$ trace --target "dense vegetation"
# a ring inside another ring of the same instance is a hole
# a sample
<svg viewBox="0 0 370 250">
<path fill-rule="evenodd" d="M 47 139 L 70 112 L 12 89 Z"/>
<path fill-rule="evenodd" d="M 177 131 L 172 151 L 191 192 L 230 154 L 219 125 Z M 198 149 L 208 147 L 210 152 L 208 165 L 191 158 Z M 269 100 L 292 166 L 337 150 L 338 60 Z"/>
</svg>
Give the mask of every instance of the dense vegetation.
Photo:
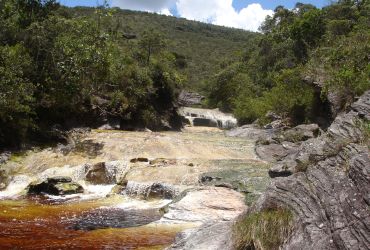
<svg viewBox="0 0 370 250">
<path fill-rule="evenodd" d="M 234 112 L 241 123 L 252 122 L 257 119 L 262 123 L 269 122 L 265 115 L 268 111 L 272 111 L 293 123 L 310 122 L 321 122 L 330 116 L 330 111 L 327 107 L 326 102 L 327 93 L 335 93 L 339 100 L 338 104 L 342 110 L 353 101 L 355 97 L 370 89 L 370 3 L 366 1 L 341 0 L 322 9 L 306 4 L 297 3 L 295 8 L 290 10 L 280 6 L 276 8 L 273 16 L 266 19 L 260 30 L 264 34 L 254 46 L 250 48 L 230 65 L 224 68 L 209 81 L 209 105 L 228 111 Z"/>
<path fill-rule="evenodd" d="M 78 7 L 70 8 L 61 6 L 54 0 L 0 0 L 0 147 L 17 146 L 28 139 L 52 136 L 52 127 L 58 124 L 66 128 L 81 125 L 95 126 L 113 119 L 120 122 L 123 128 L 142 127 L 157 129 L 180 127 L 180 123 L 175 111 L 178 92 L 183 88 L 199 91 L 208 96 L 208 106 L 235 113 L 241 124 L 259 119 L 262 124 L 269 121 L 264 115 L 270 110 L 295 123 L 325 120 L 330 114 L 326 99 L 327 93 L 335 93 L 340 99 L 340 105 L 343 110 L 358 95 L 370 87 L 369 47 L 370 33 L 369 13 L 370 6 L 367 1 L 342 0 L 322 9 L 318 9 L 311 5 L 298 3 L 292 11 L 279 6 L 272 17 L 268 17 L 261 28 L 261 34 L 232 29 L 155 14 L 121 10 L 104 6 L 97 8 Z"/>
<path fill-rule="evenodd" d="M 180 126 L 175 114 L 174 104 L 182 78 L 176 70 L 176 57 L 167 49 L 165 39 L 157 32 L 148 32 L 132 45 L 130 51 L 121 49 L 117 33 L 101 27 L 111 25 L 113 20 L 109 9 L 100 8 L 90 17 L 71 17 L 57 2 L 42 0 L 0 0 L 0 146 L 17 146 L 27 138 L 33 137 L 48 136 L 47 131 L 56 124 L 63 126 L 90 125 L 112 118 L 116 118 L 126 125 L 159 128 Z"/>
<path fill-rule="evenodd" d="M 184 88 L 200 90 L 204 81 L 219 70 L 218 59 L 231 57 L 244 47 L 248 46 L 248 41 L 257 34 L 239 30 L 226 28 L 154 14 L 122 10 L 105 6 L 94 8 L 81 7 L 71 8 L 60 6 L 56 0 L 0 0 L 0 147 L 17 146 L 30 139 L 47 139 L 54 134 L 52 128 L 67 128 L 84 125 L 93 126 L 113 119 L 120 122 L 123 128 L 147 127 L 153 129 L 175 128 L 181 125 L 175 111 L 177 96 L 180 89 Z"/>
</svg>

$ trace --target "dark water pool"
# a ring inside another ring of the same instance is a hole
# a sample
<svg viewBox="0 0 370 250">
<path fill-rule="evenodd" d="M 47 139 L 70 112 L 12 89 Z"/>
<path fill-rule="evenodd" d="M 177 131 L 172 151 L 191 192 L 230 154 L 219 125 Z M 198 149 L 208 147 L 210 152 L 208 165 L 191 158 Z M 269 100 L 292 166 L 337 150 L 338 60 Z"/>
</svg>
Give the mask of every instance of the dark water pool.
<svg viewBox="0 0 370 250">
<path fill-rule="evenodd" d="M 176 234 L 180 229 L 169 226 L 161 225 L 147 225 L 151 222 L 160 218 L 159 213 L 155 210 L 132 211 L 125 211 L 121 209 L 111 209 L 107 208 L 101 209 L 101 205 L 107 205 L 107 201 L 89 201 L 58 204 L 47 204 L 32 200 L 18 200 L 16 201 L 0 201 L 0 249 L 162 249 L 172 243 Z"/>
</svg>

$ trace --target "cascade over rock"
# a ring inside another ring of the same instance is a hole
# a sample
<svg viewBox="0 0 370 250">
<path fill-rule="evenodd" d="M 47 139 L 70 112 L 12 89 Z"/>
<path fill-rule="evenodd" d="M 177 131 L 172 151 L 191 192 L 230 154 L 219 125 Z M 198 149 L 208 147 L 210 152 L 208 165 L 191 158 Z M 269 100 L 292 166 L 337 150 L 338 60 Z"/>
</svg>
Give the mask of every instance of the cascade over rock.
<svg viewBox="0 0 370 250">
<path fill-rule="evenodd" d="M 233 128 L 237 126 L 237 121 L 235 117 L 231 114 L 227 114 L 222 112 L 217 109 L 212 110 L 210 109 L 191 108 L 187 107 L 182 107 L 179 111 L 180 114 L 186 122 L 187 122 L 192 126 L 216 127 L 223 129 L 229 129 Z"/>
</svg>

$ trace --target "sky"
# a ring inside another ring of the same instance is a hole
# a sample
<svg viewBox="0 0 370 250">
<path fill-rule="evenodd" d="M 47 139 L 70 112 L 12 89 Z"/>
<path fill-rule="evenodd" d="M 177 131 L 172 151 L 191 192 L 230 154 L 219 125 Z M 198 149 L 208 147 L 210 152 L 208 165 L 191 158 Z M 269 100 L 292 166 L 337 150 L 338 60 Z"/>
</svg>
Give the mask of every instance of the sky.
<svg viewBox="0 0 370 250">
<path fill-rule="evenodd" d="M 296 2 L 310 3 L 318 7 L 322 7 L 328 4 L 330 0 L 241 0 L 110 0 L 109 3 L 111 7 L 119 7 L 123 9 L 127 9 L 153 12 L 166 15 L 171 15 L 204 22 L 230 27 L 239 28 L 252 31 L 257 31 L 267 15 L 272 15 L 274 9 L 281 4 L 287 8 L 293 8 Z M 96 6 L 104 1 L 102 0 L 60 0 L 61 4 L 69 6 Z"/>
</svg>

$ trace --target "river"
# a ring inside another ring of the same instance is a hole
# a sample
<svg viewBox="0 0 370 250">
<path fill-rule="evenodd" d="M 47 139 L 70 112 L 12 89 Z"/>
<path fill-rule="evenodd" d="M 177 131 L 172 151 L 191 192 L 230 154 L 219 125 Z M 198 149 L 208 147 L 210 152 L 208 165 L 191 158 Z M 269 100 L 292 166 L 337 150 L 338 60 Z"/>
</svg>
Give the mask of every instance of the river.
<svg viewBox="0 0 370 250">
<path fill-rule="evenodd" d="M 66 148 L 61 145 L 47 148 L 35 148 L 14 156 L 2 168 L 8 169 L 13 177 L 6 190 L 0 192 L 0 249 L 162 249 L 170 245 L 178 232 L 199 226 L 206 221 L 230 218 L 237 215 L 232 206 L 236 200 L 240 210 L 244 210 L 244 203 L 249 204 L 264 191 L 268 181 L 267 173 L 268 165 L 257 158 L 254 152 L 254 142 L 239 138 L 226 137 L 223 131 L 217 128 L 187 127 L 181 132 L 135 132 L 94 130 L 79 137 L 71 148 Z M 34 196 L 26 195 L 26 188 L 31 182 L 55 176 L 68 176 L 84 187 L 84 193 L 64 196 Z M 94 164 L 104 162 L 124 173 L 124 178 L 128 181 L 126 190 L 116 194 L 110 193 L 115 184 L 94 185 L 86 181 L 82 170 L 86 164 Z M 189 204 L 200 197 L 200 201 L 192 209 L 191 205 L 186 213 L 170 211 L 167 216 L 163 214 L 163 209 L 173 198 L 145 196 L 151 183 L 161 183 L 170 187 L 178 194 L 185 190 L 194 189 L 196 193 Z M 243 205 L 240 204 L 240 193 L 224 188 L 226 184 L 243 193 Z M 150 160 L 152 162 L 132 160 L 137 158 Z M 231 195 L 222 204 L 225 193 Z M 201 204 L 204 200 L 208 198 L 210 205 Z M 211 189 L 214 184 L 220 188 Z M 198 190 L 199 186 L 206 189 Z"/>
</svg>

